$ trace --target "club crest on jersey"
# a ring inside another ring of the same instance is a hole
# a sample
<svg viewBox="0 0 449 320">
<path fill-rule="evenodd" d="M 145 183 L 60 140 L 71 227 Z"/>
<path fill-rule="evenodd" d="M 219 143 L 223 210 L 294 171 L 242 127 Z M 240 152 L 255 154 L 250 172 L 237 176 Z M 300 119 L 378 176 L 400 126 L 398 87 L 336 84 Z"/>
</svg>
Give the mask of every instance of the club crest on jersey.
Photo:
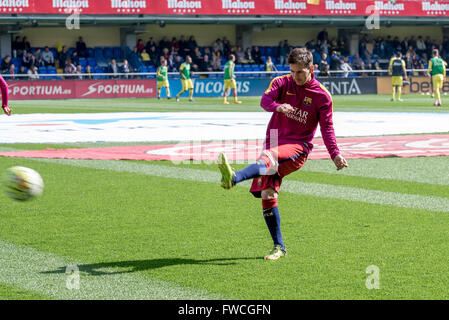
<svg viewBox="0 0 449 320">
<path fill-rule="evenodd" d="M 308 97 L 305 97 L 303 101 L 303 104 L 306 106 L 310 106 L 312 103 L 312 98 Z"/>
</svg>

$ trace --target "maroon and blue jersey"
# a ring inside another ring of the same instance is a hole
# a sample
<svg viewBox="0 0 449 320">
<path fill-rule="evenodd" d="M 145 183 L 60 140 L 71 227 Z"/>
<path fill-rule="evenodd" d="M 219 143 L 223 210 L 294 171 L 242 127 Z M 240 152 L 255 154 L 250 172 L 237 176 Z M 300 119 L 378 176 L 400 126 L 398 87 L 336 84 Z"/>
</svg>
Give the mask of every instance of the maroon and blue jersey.
<svg viewBox="0 0 449 320">
<path fill-rule="evenodd" d="M 318 81 L 317 81 L 312 73 L 312 79 L 302 86 L 298 86 L 291 75 L 287 75 L 274 78 L 262 97 L 261 101 L 261 105 L 267 112 L 273 112 L 273 114 L 267 128 L 265 147 L 270 149 L 270 130 L 274 129 L 278 129 L 278 145 L 296 143 L 302 145 L 309 154 L 313 148 L 312 141 L 319 123 L 323 140 L 330 155 L 332 160 L 340 153 L 336 141 L 332 120 L 333 106 L 332 97 L 326 88 Z M 295 108 L 295 111 L 287 114 L 276 112 L 277 107 L 285 103 Z"/>
</svg>

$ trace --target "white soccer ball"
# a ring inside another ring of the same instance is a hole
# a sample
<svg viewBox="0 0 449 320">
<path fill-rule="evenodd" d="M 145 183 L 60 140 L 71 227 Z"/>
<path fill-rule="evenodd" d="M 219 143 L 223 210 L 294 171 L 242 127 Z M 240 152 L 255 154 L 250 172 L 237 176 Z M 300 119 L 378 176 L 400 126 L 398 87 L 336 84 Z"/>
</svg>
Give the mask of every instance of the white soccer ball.
<svg viewBox="0 0 449 320">
<path fill-rule="evenodd" d="M 39 173 L 32 169 L 18 166 L 14 166 L 6 170 L 4 181 L 4 185 L 7 196 L 15 200 L 20 201 L 26 201 L 32 199 L 41 195 L 43 191 L 44 185 L 43 181 Z"/>
</svg>

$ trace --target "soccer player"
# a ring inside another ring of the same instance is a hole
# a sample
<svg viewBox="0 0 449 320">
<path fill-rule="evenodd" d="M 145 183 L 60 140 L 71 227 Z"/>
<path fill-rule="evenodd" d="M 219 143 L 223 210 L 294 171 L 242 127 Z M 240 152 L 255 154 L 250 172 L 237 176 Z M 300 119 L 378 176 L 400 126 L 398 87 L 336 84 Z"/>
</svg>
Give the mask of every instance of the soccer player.
<svg viewBox="0 0 449 320">
<path fill-rule="evenodd" d="M 440 89 L 442 88 L 443 84 L 446 74 L 446 65 L 445 61 L 443 61 L 439 55 L 438 49 L 433 49 L 432 53 L 432 57 L 428 63 L 428 67 L 427 76 L 431 75 L 435 101 L 433 106 L 441 106 L 441 96 Z"/>
<path fill-rule="evenodd" d="M 160 95 L 162 87 L 166 87 L 167 99 L 170 99 L 170 93 L 168 77 L 168 71 L 167 62 L 164 58 L 162 61 L 161 59 L 161 65 L 157 70 L 157 98 L 160 99 Z"/>
<path fill-rule="evenodd" d="M 397 97 L 397 101 L 404 101 L 401 99 L 403 80 L 407 80 L 407 74 L 404 60 L 402 60 L 402 52 L 397 52 L 391 59 L 389 65 L 389 70 L 388 68 L 389 73 L 392 77 L 392 97 L 391 101 L 395 101 Z"/>
<path fill-rule="evenodd" d="M 288 62 L 291 74 L 274 78 L 262 97 L 260 106 L 267 111 L 273 113 L 267 128 L 264 149 L 256 163 L 251 165 L 240 171 L 233 171 L 223 152 L 218 156 L 218 166 L 221 173 L 221 186 L 225 189 L 230 189 L 239 182 L 250 179 L 254 179 L 250 191 L 257 198 L 262 198 L 263 215 L 272 238 L 274 246 L 270 253 L 264 258 L 268 260 L 275 260 L 286 255 L 287 251 L 283 242 L 280 225 L 280 216 L 278 206 L 278 195 L 283 178 L 289 174 L 296 171 L 302 167 L 313 148 L 312 140 L 319 123 L 324 143 L 338 171 L 349 165 L 340 153 L 336 141 L 332 121 L 333 104 L 331 96 L 327 89 L 315 79 L 312 53 L 304 48 L 297 48 L 292 50 L 288 57 Z"/>
<path fill-rule="evenodd" d="M 10 116 L 12 112 L 8 106 L 8 85 L 2 76 L 0 76 L 0 87 L 2 98 L 2 108 L 5 114 L 9 116 Z"/>
<path fill-rule="evenodd" d="M 234 71 L 235 63 L 235 55 L 231 54 L 227 63 L 225 64 L 224 69 L 224 87 L 223 100 L 223 104 L 230 104 L 227 100 L 227 96 L 228 90 L 229 89 L 233 90 L 234 103 L 236 104 L 240 104 L 243 102 L 239 101 L 238 102 L 236 84 Z"/>
<path fill-rule="evenodd" d="M 176 101 L 179 101 L 179 97 L 185 92 L 189 89 L 189 101 L 193 102 L 193 85 L 190 75 L 191 77 L 191 71 L 190 73 L 192 60 L 190 56 L 186 56 L 186 58 L 185 62 L 181 64 L 179 68 L 180 78 L 182 85 L 182 89 L 176 96 Z"/>
</svg>

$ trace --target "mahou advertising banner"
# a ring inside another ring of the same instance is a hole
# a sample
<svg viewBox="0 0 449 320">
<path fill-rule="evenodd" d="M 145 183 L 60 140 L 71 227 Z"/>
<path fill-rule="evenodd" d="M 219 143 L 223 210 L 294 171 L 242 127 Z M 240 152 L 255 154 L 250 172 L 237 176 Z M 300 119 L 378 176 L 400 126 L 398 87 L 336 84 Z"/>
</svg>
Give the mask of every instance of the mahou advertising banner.
<svg viewBox="0 0 449 320">
<path fill-rule="evenodd" d="M 102 98 L 151 98 L 156 97 L 156 80 L 77 80 L 55 81 L 8 81 L 9 93 L 9 99 L 14 100 L 43 99 L 63 99 Z"/>
<path fill-rule="evenodd" d="M 435 1 L 416 1 L 398 0 L 394 2 L 386 0 L 261 0 L 0 0 L 0 14 L 20 13 L 25 14 L 31 13 L 40 14 L 64 14 L 76 11 L 81 14 L 140 14 L 163 15 L 275 15 L 323 15 L 364 16 L 376 13 L 383 16 L 447 16 L 449 11 L 449 0 Z"/>
</svg>

